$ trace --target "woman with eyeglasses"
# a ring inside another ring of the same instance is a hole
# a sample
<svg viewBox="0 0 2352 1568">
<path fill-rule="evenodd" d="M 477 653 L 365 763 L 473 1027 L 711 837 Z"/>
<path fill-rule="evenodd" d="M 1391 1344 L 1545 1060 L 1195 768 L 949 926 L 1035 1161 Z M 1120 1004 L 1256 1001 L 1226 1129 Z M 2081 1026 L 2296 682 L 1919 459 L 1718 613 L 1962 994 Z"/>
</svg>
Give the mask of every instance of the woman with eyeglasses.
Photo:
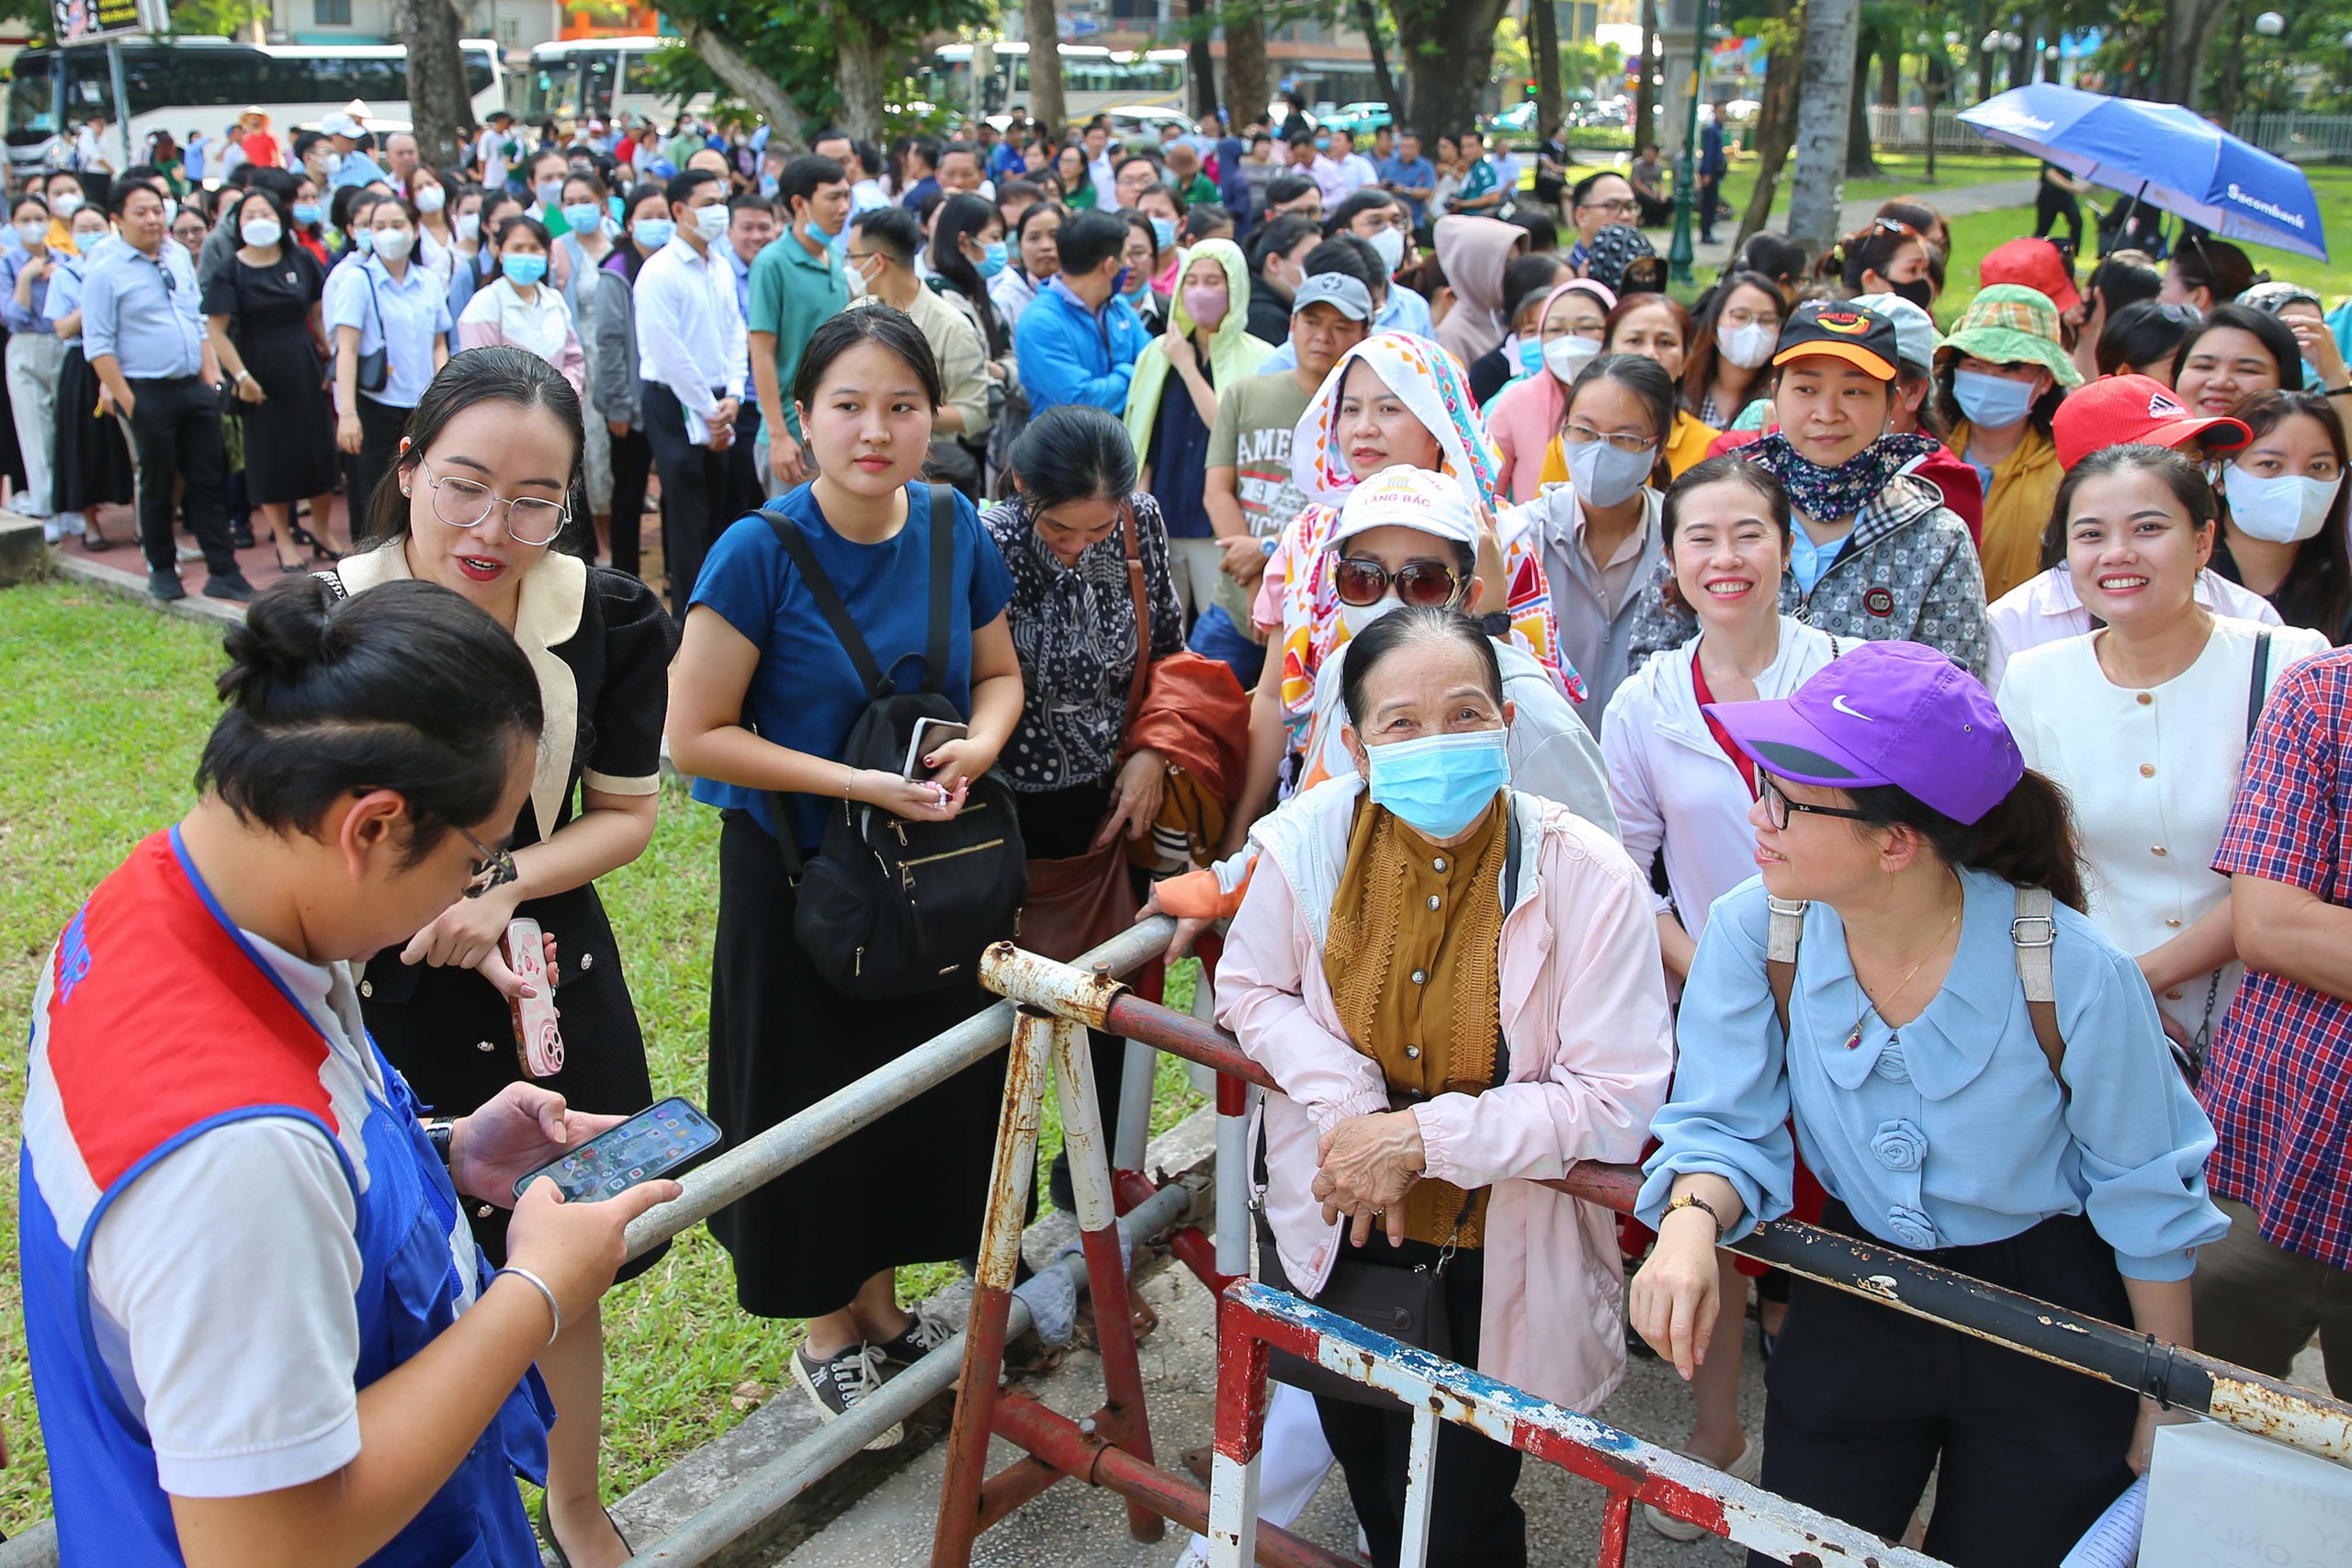
<svg viewBox="0 0 2352 1568">
<path fill-rule="evenodd" d="M 1771 277 L 1760 272 L 1737 271 L 1717 287 L 1699 317 L 1682 378 L 1683 399 L 1697 421 L 1719 430 L 1731 428 L 1751 406 L 1769 398 L 1769 368 L 1788 308 L 1783 293 Z"/>
<path fill-rule="evenodd" d="M 1568 387 L 1600 352 L 1608 314 L 1617 304 L 1616 296 L 1600 282 L 1571 276 L 1544 289 L 1527 302 L 1525 321 L 1496 354 L 1507 358 L 1509 378 L 1482 406 L 1483 417 L 1501 455 L 1511 499 L 1521 503 L 1534 500 L 1562 418 Z M 1525 259 L 1512 264 L 1513 271 L 1529 265 Z"/>
<path fill-rule="evenodd" d="M 2228 1229 L 2201 1173 L 2215 1135 L 2168 1054 L 2143 975 L 2088 919 L 2082 865 L 2064 794 L 2025 761 L 1990 694 L 1937 648 L 1888 641 L 1844 650 L 1785 698 L 1710 704 L 1702 710 L 1758 773 L 1759 794 L 1748 815 L 1760 875 L 1717 899 L 1696 949 L 1678 1021 L 1678 1067 L 1634 1211 L 1660 1237 L 1629 1292 L 1631 1323 L 1688 1380 L 1709 1359 L 1737 1354 L 1735 1309 L 1722 1298 L 1717 1247 L 1791 1212 L 1797 1156 L 1828 1190 L 1822 1227 L 2181 1346 L 2192 1345 L 2189 1279 L 2198 1249 Z M 1905 1533 L 1931 1472 L 1942 1466 L 1925 1551 L 1959 1568 L 2053 1568 L 2145 1464 L 2156 1424 L 2188 1418 L 2065 1370 L 1799 1277 L 1767 1376 L 1762 1487 L 1893 1540 Z"/>
<path fill-rule="evenodd" d="M 435 376 L 416 407 L 387 481 L 377 493 L 371 536 L 385 542 L 337 566 L 340 586 L 354 596 L 410 578 L 440 583 L 488 613 L 527 657 L 547 716 L 501 882 L 455 904 L 368 961 L 360 1010 L 376 1041 L 436 1114 L 465 1115 L 526 1077 L 509 1003 L 519 987 L 502 945 L 514 919 L 534 919 L 562 954 L 555 988 L 564 1052 L 560 1071 L 533 1080 L 580 1110 L 629 1115 L 653 1100 L 642 1033 L 595 881 L 641 855 L 654 829 L 673 626 L 653 591 L 633 576 L 592 565 L 556 544 L 579 494 L 582 412 L 571 384 L 540 356 L 508 345 L 464 351 Z M 618 1562 L 628 1551 L 601 1507 L 598 1482 L 603 1358 L 601 1319 L 593 1307 L 571 1315 L 539 1360 L 560 1417 L 549 1437 L 549 1483 L 540 1518 L 549 1542 L 574 1562 Z M 506 1256 L 505 1212 L 477 1203 L 469 1208 L 475 1241 L 494 1264 Z M 659 1249 L 627 1265 L 620 1277 L 634 1278 L 659 1261 Z"/>
<path fill-rule="evenodd" d="M 460 1117 L 439 1120 L 369 1043 L 352 965 L 501 874 L 504 841 L 532 785 L 535 748 L 569 722 L 546 712 L 528 652 L 476 605 L 425 581 L 395 582 L 345 602 L 307 574 L 265 588 L 226 636 L 221 706 L 196 773 L 199 797 L 175 825 L 143 840 L 94 890 L 43 966 L 33 1023 L 21 1202 L 26 1334 L 64 1561 L 141 1568 L 328 1562 L 534 1568 L 540 1557 L 516 1483 L 547 1474 L 552 1410 L 533 1364 L 548 1365 L 550 1333 L 590 1316 L 624 1256 L 626 1224 L 680 1189 L 652 1180 L 603 1203 L 564 1203 L 547 1181 L 512 1196 L 516 1180 L 616 1123 L 539 1086 L 508 1082 Z M 461 1204 L 514 1210 L 497 1273 L 456 1217 Z M 472 1055 L 469 1038 L 434 1037 L 435 1056 Z"/>
</svg>

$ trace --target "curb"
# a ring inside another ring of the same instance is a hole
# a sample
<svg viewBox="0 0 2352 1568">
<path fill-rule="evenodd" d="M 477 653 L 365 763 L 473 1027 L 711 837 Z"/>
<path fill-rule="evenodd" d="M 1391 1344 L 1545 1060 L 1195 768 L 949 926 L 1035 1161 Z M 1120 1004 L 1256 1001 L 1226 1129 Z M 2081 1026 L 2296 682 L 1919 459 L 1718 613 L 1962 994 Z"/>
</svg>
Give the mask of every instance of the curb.
<svg viewBox="0 0 2352 1568">
<path fill-rule="evenodd" d="M 135 571 L 102 563 L 83 556 L 44 546 L 50 578 L 70 580 L 137 604 L 150 610 L 206 625 L 223 627 L 243 623 L 243 607 L 228 602 L 207 598 L 198 590 L 180 601 L 164 602 L 149 593 L 144 570 Z M 21 525 L 40 526 L 40 520 L 0 508 L 0 527 Z"/>
</svg>

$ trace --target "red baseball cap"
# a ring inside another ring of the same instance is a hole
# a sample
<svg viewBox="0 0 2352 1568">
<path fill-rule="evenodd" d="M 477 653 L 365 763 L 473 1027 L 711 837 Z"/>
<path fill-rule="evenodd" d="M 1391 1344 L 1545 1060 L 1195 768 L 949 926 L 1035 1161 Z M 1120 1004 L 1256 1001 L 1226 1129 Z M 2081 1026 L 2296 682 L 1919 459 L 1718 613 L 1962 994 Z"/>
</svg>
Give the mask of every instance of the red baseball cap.
<svg viewBox="0 0 2352 1568">
<path fill-rule="evenodd" d="M 2072 279 L 2070 267 L 2056 245 L 2049 240 L 2026 237 L 2005 243 L 1985 254 L 1980 264 L 1980 288 L 2010 283 L 2033 288 L 2049 297 L 2062 314 L 2081 305 L 2081 298 Z"/>
<path fill-rule="evenodd" d="M 2061 402 L 2052 422 L 2052 436 L 2062 467 L 2069 469 L 2088 454 L 2108 446 L 2133 444 L 2177 447 L 2195 442 L 2210 452 L 2243 447 L 2251 438 L 2250 427 L 2233 417 L 2194 415 L 2167 388 L 2154 378 L 2133 373 L 2101 378 L 2069 393 Z"/>
</svg>

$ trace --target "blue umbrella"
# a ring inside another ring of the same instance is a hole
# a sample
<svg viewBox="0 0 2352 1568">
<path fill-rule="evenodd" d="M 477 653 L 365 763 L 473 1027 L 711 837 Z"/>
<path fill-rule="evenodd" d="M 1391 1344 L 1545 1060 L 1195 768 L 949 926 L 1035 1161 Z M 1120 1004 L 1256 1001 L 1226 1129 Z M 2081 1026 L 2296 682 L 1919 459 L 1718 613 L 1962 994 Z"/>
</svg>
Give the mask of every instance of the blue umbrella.
<svg viewBox="0 0 2352 1568">
<path fill-rule="evenodd" d="M 2248 144 L 2183 107 L 2094 94 L 2052 84 L 2035 84 L 2004 92 L 1958 116 L 1980 134 L 2199 224 L 2213 233 L 2327 260 L 2319 207 L 2308 179 L 2297 166 Z"/>
</svg>

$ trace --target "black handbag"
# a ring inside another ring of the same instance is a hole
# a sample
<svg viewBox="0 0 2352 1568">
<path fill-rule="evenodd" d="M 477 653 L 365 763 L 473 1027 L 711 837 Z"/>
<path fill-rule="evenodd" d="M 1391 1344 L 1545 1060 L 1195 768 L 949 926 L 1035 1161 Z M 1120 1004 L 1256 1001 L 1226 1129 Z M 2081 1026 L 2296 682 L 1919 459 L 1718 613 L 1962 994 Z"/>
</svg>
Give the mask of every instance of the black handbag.
<svg viewBox="0 0 2352 1568">
<path fill-rule="evenodd" d="M 1012 938 L 1026 889 L 1026 858 L 1010 789 L 991 773 L 971 781 L 965 807 L 948 822 L 910 821 L 878 808 L 846 800 L 830 801 L 817 856 L 802 863 L 785 794 L 769 795 L 787 874 L 797 889 L 796 937 L 822 976 L 842 994 L 866 1000 L 914 996 L 972 983 L 981 952 L 991 942 Z M 923 684 L 916 692 L 899 693 L 874 656 L 795 523 L 773 512 L 763 512 L 860 675 L 871 701 L 851 731 L 841 760 L 853 769 L 899 773 L 920 719 L 964 720 L 942 690 L 950 650 L 955 514 L 949 489 L 931 485 L 930 614 Z"/>
<path fill-rule="evenodd" d="M 1340 1256 L 1314 1303 L 1402 1344 L 1450 1359 L 1454 1354 L 1443 1276 L 1453 1249 L 1450 1242 L 1434 1266 L 1392 1267 Z M 1269 1376 L 1314 1395 L 1392 1411 L 1405 1408 L 1393 1394 L 1278 1348 L 1270 1352 Z M 1287 1280 L 1272 1234 L 1261 1208 L 1257 1217 L 1261 1281 L 1271 1287 L 1304 1296 Z M 1521 842 L 1516 812 L 1507 817 L 1503 908 L 1507 915 L 1516 901 Z M 1490 1088 L 1500 1086 L 1509 1077 L 1509 1043 L 1498 1038 Z M 1469 1217 L 1476 1200 L 1471 1192 L 1454 1220 L 1455 1230 Z M 1265 1181 L 1262 1118 L 1257 1153 L 1259 1182 Z"/>
<path fill-rule="evenodd" d="M 356 387 L 359 391 L 372 394 L 382 391 L 389 382 L 389 341 L 374 276 L 367 272 L 367 263 L 358 264 L 368 283 L 379 333 L 379 347 L 376 351 L 359 354 L 355 361 Z"/>
</svg>

